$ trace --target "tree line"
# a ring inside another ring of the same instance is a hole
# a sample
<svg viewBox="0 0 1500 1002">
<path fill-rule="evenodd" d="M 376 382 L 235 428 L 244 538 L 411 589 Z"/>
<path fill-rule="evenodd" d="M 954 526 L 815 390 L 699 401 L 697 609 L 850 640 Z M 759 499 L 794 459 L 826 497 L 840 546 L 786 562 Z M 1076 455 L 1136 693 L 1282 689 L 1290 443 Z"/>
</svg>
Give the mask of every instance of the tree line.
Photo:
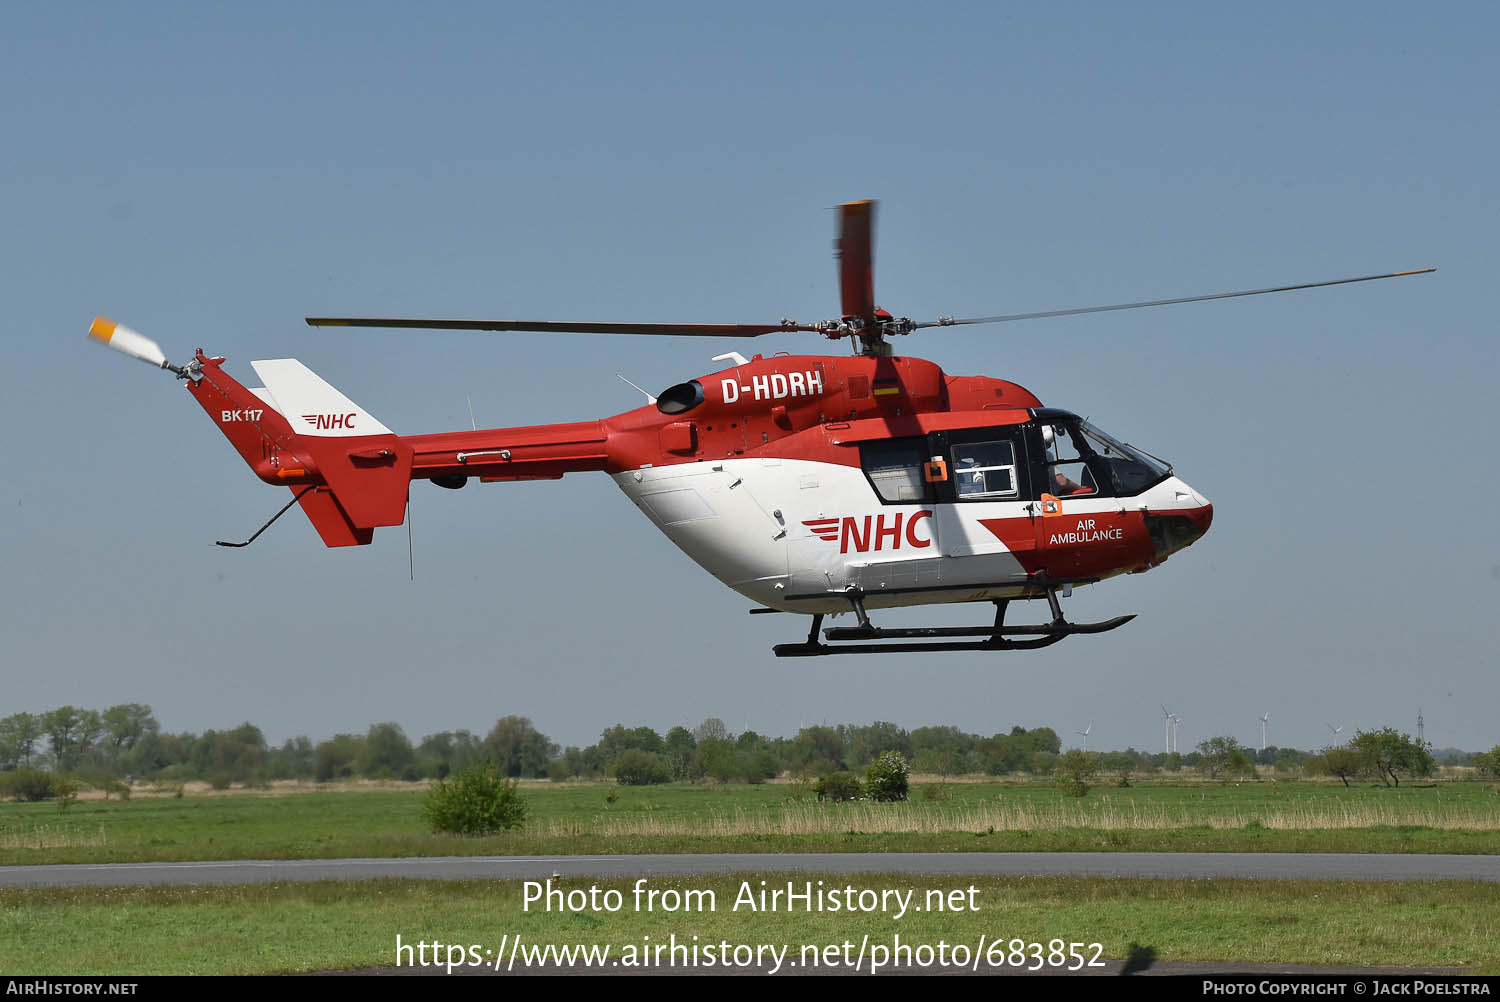
<svg viewBox="0 0 1500 1002">
<path fill-rule="evenodd" d="M 1016 728 L 984 738 L 947 725 L 906 730 L 892 723 L 804 727 L 793 737 L 767 737 L 752 731 L 732 735 L 719 718 L 708 718 L 694 728 L 675 727 L 663 734 L 649 727 L 611 726 L 592 745 L 561 747 L 522 716 L 504 716 L 483 736 L 467 730 L 442 731 L 412 742 L 397 723 L 375 723 L 364 734 L 342 733 L 317 743 L 302 735 L 272 746 L 259 728 L 248 722 L 230 730 L 174 733 L 163 731 L 149 706 L 131 702 L 99 711 L 67 705 L 41 714 L 18 713 L 0 719 L 0 771 L 31 769 L 71 775 L 174 781 L 202 780 L 221 785 L 295 779 L 326 781 L 355 778 L 411 780 L 442 779 L 475 763 L 488 762 L 511 778 L 612 778 L 628 785 L 710 779 L 756 783 L 786 773 L 814 776 L 863 769 L 885 752 L 899 752 L 918 770 L 939 774 L 1048 772 L 1060 751 L 1060 738 L 1051 728 Z"/>
<path fill-rule="evenodd" d="M 628 785 L 707 780 L 756 783 L 784 774 L 813 778 L 865 769 L 887 752 L 899 753 L 917 774 L 1052 775 L 1061 756 L 1061 741 L 1053 728 L 1020 728 L 984 736 L 945 725 L 906 730 L 893 723 L 802 727 L 794 737 L 768 737 L 749 730 L 735 735 L 717 718 L 708 718 L 693 729 L 677 726 L 662 734 L 649 727 L 610 726 L 592 745 L 561 747 L 522 716 L 503 716 L 484 736 L 465 730 L 443 731 L 413 742 L 395 722 L 375 723 L 363 734 L 343 733 L 317 743 L 302 735 L 272 746 L 254 724 L 199 733 L 163 731 L 149 706 L 130 702 L 99 711 L 66 705 L 42 714 L 18 713 L 0 719 L 0 771 L 39 770 L 55 774 L 150 781 L 206 781 L 216 786 L 293 779 L 328 781 L 357 778 L 408 780 L 442 779 L 477 763 L 490 763 L 506 778 L 613 779 Z M 1388 729 L 1359 733 L 1350 743 L 1313 753 L 1274 747 L 1256 752 L 1229 738 L 1210 738 L 1188 754 L 1150 754 L 1133 749 L 1091 754 L 1096 769 L 1122 777 L 1191 768 L 1213 778 L 1254 773 L 1254 765 L 1348 779 L 1368 775 L 1396 784 L 1404 776 L 1429 774 L 1433 764 L 1430 749 Z M 1469 757 L 1482 773 L 1500 775 L 1500 749 Z"/>
</svg>

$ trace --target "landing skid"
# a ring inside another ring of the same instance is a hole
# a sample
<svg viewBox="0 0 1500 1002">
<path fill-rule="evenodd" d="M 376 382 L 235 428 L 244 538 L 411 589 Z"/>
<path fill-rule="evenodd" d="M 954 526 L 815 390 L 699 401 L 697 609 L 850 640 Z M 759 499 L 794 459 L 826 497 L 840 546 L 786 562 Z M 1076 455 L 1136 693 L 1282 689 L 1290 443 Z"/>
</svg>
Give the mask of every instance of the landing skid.
<svg viewBox="0 0 1500 1002">
<path fill-rule="evenodd" d="M 856 627 L 830 627 L 822 632 L 827 641 L 900 641 L 930 638 L 983 637 L 978 641 L 964 642 L 824 643 L 817 637 L 825 614 L 815 614 L 807 640 L 801 643 L 775 645 L 772 652 L 778 657 L 803 657 L 839 654 L 920 653 L 955 651 L 993 651 L 1034 650 L 1052 645 L 1070 635 L 1103 633 L 1118 628 L 1136 617 L 1132 614 L 1094 623 L 1069 623 L 1064 618 L 1054 589 L 1049 588 L 1047 595 L 1054 617 L 1050 624 L 1006 626 L 1004 622 L 1009 600 L 995 600 L 995 623 L 987 627 L 878 628 L 869 623 L 860 592 L 851 592 L 848 597 L 860 622 Z M 1009 637 L 1029 638 L 1012 641 Z"/>
</svg>

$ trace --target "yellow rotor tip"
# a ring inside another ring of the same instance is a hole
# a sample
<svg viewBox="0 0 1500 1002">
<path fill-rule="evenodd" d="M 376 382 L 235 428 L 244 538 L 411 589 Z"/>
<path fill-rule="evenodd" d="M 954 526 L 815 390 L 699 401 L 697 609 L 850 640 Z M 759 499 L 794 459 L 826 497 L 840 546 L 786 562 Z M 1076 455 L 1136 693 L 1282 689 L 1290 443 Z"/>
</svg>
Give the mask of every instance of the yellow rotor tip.
<svg viewBox="0 0 1500 1002">
<path fill-rule="evenodd" d="M 95 318 L 89 329 L 89 337 L 107 343 L 111 340 L 117 327 L 116 323 L 101 315 Z"/>
</svg>

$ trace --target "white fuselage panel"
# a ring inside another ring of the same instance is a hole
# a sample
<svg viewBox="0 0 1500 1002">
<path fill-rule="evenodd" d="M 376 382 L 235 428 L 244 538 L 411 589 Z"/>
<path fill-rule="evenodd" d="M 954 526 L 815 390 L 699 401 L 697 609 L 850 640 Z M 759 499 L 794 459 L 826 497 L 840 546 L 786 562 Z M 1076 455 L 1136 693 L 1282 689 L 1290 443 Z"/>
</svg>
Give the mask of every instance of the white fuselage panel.
<svg viewBox="0 0 1500 1002">
<path fill-rule="evenodd" d="M 981 520 L 1031 520 L 1033 502 L 1021 500 L 951 504 L 881 503 L 861 469 L 834 464 L 774 458 L 741 458 L 640 469 L 613 475 L 613 479 L 647 517 L 686 554 L 720 580 L 753 601 L 773 608 L 806 613 L 847 611 L 851 606 L 843 594 L 851 586 L 861 589 L 870 608 L 1011 598 L 1022 593 L 1028 576 L 1017 558 Z M 1145 508 L 1157 512 L 1198 507 L 1204 502 L 1175 476 L 1136 497 L 1066 499 L 1068 513 L 1082 515 Z"/>
</svg>

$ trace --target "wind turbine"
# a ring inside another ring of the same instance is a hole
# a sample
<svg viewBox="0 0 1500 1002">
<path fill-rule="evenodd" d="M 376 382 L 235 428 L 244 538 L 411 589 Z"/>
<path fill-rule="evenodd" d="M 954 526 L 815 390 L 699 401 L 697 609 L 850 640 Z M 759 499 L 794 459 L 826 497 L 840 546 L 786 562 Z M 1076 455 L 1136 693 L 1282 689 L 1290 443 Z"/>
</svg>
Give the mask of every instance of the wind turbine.
<svg viewBox="0 0 1500 1002">
<path fill-rule="evenodd" d="M 1173 716 L 1163 704 L 1162 706 L 1164 717 L 1164 749 L 1165 753 L 1170 754 L 1172 750 L 1171 735 L 1171 729 L 1173 720 Z"/>
<path fill-rule="evenodd" d="M 1267 744 L 1267 740 L 1266 736 L 1268 723 L 1269 714 L 1268 712 L 1259 718 L 1262 725 L 1262 737 L 1261 752 L 1265 751 Z"/>
<path fill-rule="evenodd" d="M 1178 752 L 1177 730 L 1182 720 L 1181 716 L 1174 713 L 1171 716 L 1171 722 L 1172 728 L 1171 735 L 1172 753 Z"/>
<path fill-rule="evenodd" d="M 1087 740 L 1092 727 L 1092 722 L 1090 722 L 1085 729 L 1076 732 L 1083 736 L 1084 739 L 1083 744 L 1083 750 L 1087 751 Z"/>
<path fill-rule="evenodd" d="M 1333 734 L 1336 739 L 1343 729 L 1342 726 L 1336 727 L 1330 722 L 1325 722 Z"/>
</svg>

